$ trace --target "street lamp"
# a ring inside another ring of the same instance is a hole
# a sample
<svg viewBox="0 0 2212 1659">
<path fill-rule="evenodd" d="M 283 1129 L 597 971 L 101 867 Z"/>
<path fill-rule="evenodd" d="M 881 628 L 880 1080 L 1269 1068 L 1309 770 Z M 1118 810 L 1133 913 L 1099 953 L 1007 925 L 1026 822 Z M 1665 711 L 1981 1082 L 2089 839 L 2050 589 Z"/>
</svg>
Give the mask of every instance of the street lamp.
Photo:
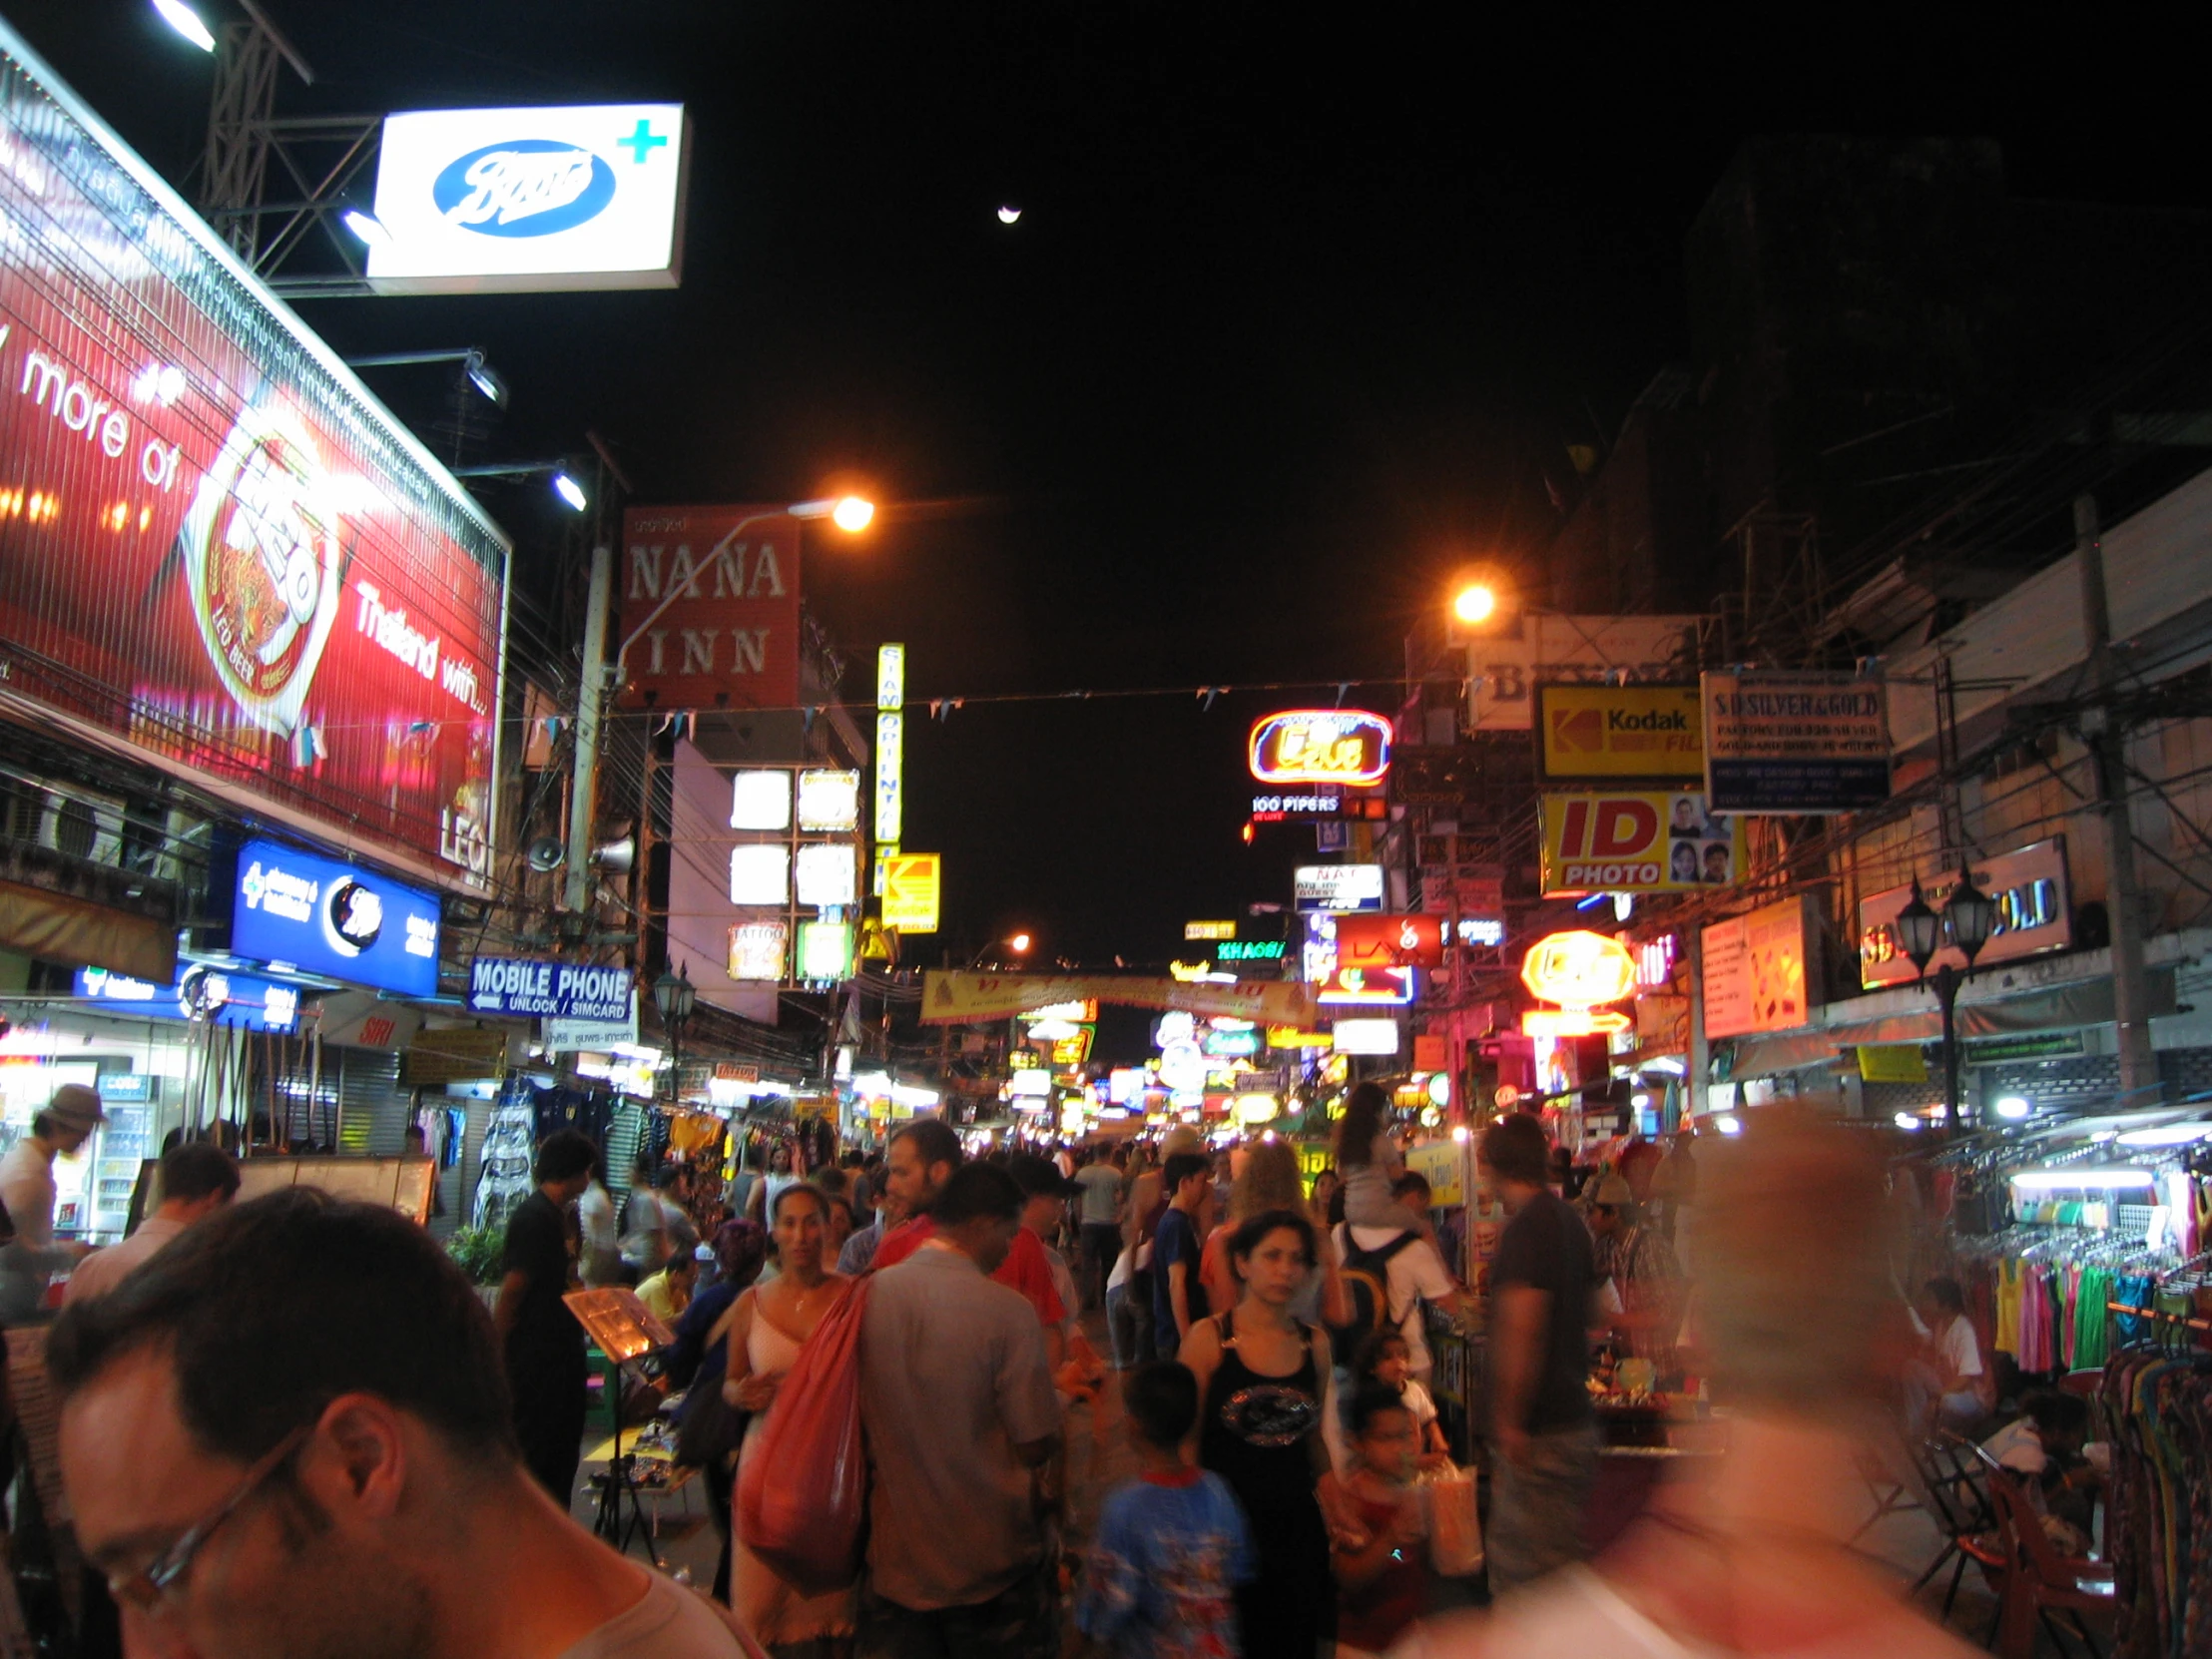
<svg viewBox="0 0 2212 1659">
<path fill-rule="evenodd" d="M 344 359 L 353 368 L 453 362 L 461 363 L 467 379 L 483 396 L 497 407 L 505 408 L 508 398 L 508 388 L 503 378 L 486 361 L 485 353 L 479 348 L 470 348 L 377 354 Z"/>
<path fill-rule="evenodd" d="M 675 972 L 664 972 L 656 981 L 653 988 L 654 1001 L 670 1038 L 672 1060 L 671 1099 L 680 1100 L 682 1034 L 696 1007 L 696 990 L 688 979 L 688 965 Z"/>
<path fill-rule="evenodd" d="M 176 32 L 205 52 L 214 53 L 218 43 L 202 18 L 182 0 L 152 0 L 153 8 Z"/>
<path fill-rule="evenodd" d="M 1449 584 L 1448 611 L 1451 628 L 1484 631 L 1504 620 L 1503 614 L 1509 602 L 1510 586 L 1503 571 L 1489 564 L 1476 564 L 1463 567 L 1454 573 Z"/>
<path fill-rule="evenodd" d="M 1002 945 L 1018 956 L 1027 955 L 1034 943 L 1032 935 L 1024 930 L 1008 936 L 988 941 L 977 950 L 968 965 L 971 969 L 982 965 L 984 958 Z"/>
<path fill-rule="evenodd" d="M 1943 1133 L 1952 1133 L 1958 1120 L 1960 1055 L 1955 1032 L 1955 1004 L 1957 995 L 1992 931 L 1997 906 L 1974 884 L 1971 870 L 1962 862 L 1957 880 L 1939 913 L 1928 905 L 1915 875 L 1909 901 L 1892 923 L 1902 950 L 1914 962 L 1919 980 L 1927 982 L 1929 964 L 1945 944 L 1957 950 L 1964 962 L 1962 969 L 1945 960 L 1936 968 L 1934 985 L 1940 1007 L 1944 1078 Z"/>
<path fill-rule="evenodd" d="M 590 504 L 586 492 L 569 471 L 565 461 L 492 463 L 447 469 L 456 477 L 522 477 L 537 474 L 550 474 L 550 486 L 558 497 L 574 512 L 583 513 Z"/>
</svg>

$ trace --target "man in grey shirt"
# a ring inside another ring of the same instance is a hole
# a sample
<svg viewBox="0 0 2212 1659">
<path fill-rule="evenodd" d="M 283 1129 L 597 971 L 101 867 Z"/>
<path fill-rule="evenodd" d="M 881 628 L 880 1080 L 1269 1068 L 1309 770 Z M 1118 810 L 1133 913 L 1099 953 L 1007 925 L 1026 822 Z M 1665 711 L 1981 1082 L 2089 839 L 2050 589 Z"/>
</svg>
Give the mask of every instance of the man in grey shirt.
<svg viewBox="0 0 2212 1659">
<path fill-rule="evenodd" d="M 931 1208 L 936 1233 L 907 1260 L 874 1275 L 861 1331 L 861 1412 L 870 1467 L 868 1574 L 862 1599 L 858 1651 L 862 1659 L 900 1659 L 916 1653 L 1024 1654 L 1049 1651 L 1057 1615 L 1033 1479 L 1060 1443 L 1060 1415 L 1037 1316 L 1025 1297 L 987 1278 L 1004 1259 L 1020 1224 L 1022 1192 L 1005 1170 L 971 1162 L 954 1171 Z"/>
<path fill-rule="evenodd" d="M 389 1210 L 298 1187 L 226 1208 L 199 1222 L 109 1292 L 66 1308 L 50 1333 L 46 1360 L 60 1400 L 59 1462 L 87 1562 L 106 1576 L 132 1647 L 252 1659 L 314 1653 L 332 1659 L 748 1659 L 759 1652 L 707 1599 L 618 1554 L 575 1522 L 528 1474 L 514 1440 L 491 1320 L 472 1286 L 423 1230 Z"/>
</svg>

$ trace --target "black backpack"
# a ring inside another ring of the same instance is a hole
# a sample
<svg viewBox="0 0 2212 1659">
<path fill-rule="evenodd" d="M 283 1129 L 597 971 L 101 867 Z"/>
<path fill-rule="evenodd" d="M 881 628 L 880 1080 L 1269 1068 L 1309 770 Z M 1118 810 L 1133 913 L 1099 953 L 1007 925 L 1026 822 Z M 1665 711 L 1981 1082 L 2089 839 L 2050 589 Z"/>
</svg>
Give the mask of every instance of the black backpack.
<svg viewBox="0 0 2212 1659">
<path fill-rule="evenodd" d="M 1349 1369 L 1361 1344 L 1370 1336 L 1383 1329 L 1389 1321 L 1388 1264 L 1396 1255 L 1416 1242 L 1416 1233 L 1403 1231 L 1373 1251 L 1359 1247 L 1349 1226 L 1345 1230 L 1347 1253 L 1339 1272 L 1352 1313 L 1348 1323 L 1329 1327 L 1335 1365 Z"/>
</svg>

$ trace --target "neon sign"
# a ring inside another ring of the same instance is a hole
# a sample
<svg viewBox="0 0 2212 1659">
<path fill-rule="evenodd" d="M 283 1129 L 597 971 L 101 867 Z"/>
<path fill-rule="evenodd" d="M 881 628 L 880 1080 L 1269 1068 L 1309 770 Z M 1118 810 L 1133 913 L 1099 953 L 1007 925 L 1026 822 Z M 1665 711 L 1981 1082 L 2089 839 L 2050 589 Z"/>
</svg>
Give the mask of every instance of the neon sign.
<svg viewBox="0 0 2212 1659">
<path fill-rule="evenodd" d="M 1521 968 L 1522 983 L 1535 995 L 1560 1006 L 1525 1011 L 1521 1023 L 1524 1035 L 1560 1038 L 1608 1033 L 1629 1029 L 1629 1016 L 1601 1006 L 1630 996 L 1637 984 L 1637 960 L 1618 939 L 1584 930 L 1570 930 L 1545 936 L 1528 951 Z"/>
<path fill-rule="evenodd" d="M 1280 786 L 1307 784 L 1317 785 L 1368 786 L 1380 783 L 1387 772 L 1392 731 L 1389 720 L 1369 712 L 1352 710 L 1288 711 L 1261 719 L 1251 730 L 1248 751 L 1251 774 L 1262 783 Z"/>
</svg>

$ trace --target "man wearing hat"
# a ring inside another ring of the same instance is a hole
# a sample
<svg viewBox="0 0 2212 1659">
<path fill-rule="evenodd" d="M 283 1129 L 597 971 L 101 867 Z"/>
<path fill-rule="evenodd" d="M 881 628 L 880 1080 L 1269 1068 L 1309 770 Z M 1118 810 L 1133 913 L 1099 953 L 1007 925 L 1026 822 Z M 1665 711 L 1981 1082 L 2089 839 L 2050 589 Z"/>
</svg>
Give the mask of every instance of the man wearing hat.
<svg viewBox="0 0 2212 1659">
<path fill-rule="evenodd" d="M 1611 1278 L 1623 1310 L 1613 1323 L 1631 1355 L 1652 1361 L 1663 1375 L 1672 1369 L 1674 1342 L 1682 1311 L 1680 1271 L 1667 1241 L 1644 1223 L 1631 1183 L 1620 1174 L 1608 1174 L 1597 1184 L 1589 1215 L 1596 1280 Z"/>
<path fill-rule="evenodd" d="M 19 1325 L 40 1317 L 51 1274 L 80 1260 L 88 1251 L 81 1242 L 56 1247 L 53 1236 L 57 1191 L 53 1173 L 54 1158 L 80 1150 L 104 1116 L 97 1092 L 84 1084 L 63 1084 L 33 1118 L 31 1130 L 0 1163 L 0 1201 L 13 1223 L 15 1238 L 0 1250 L 0 1325 Z"/>
</svg>

